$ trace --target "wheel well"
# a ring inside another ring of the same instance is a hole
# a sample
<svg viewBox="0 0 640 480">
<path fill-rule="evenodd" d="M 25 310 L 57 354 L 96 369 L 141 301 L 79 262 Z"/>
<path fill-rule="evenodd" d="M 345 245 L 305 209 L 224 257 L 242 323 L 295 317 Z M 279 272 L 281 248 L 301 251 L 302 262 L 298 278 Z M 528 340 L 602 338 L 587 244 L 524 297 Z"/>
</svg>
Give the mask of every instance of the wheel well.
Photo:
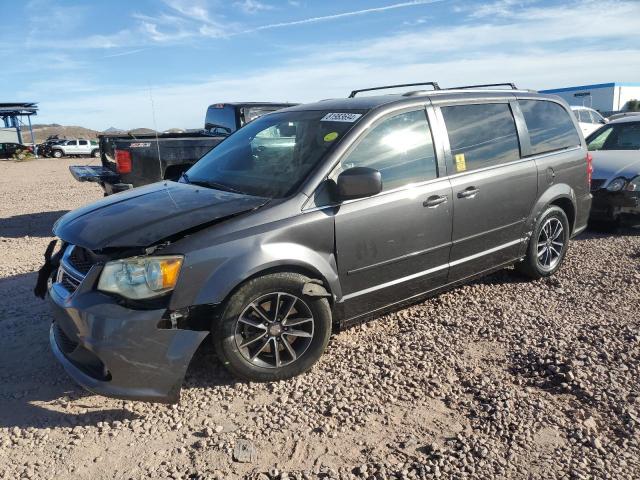
<svg viewBox="0 0 640 480">
<path fill-rule="evenodd" d="M 562 209 L 565 213 L 568 219 L 571 232 L 573 232 L 575 219 L 575 209 L 571 201 L 567 198 L 559 198 L 550 203 Z"/>
<path fill-rule="evenodd" d="M 323 275 L 313 269 L 295 265 L 280 265 L 282 266 L 271 267 L 260 271 L 244 279 L 231 289 L 220 304 L 221 305 L 249 280 L 271 274 L 278 273 L 298 273 L 312 279 L 320 280 L 326 291 L 330 294 L 327 299 L 333 309 L 334 303 L 334 298 L 329 283 Z"/>
</svg>

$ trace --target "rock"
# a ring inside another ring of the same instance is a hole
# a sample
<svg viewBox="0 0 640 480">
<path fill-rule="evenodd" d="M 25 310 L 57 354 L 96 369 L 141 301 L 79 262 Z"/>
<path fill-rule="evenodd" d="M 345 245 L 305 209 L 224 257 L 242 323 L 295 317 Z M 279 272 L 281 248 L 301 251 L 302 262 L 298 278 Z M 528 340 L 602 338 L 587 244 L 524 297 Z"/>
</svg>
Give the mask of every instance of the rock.
<svg viewBox="0 0 640 480">
<path fill-rule="evenodd" d="M 244 463 L 248 463 L 257 461 L 257 453 L 253 443 L 247 440 L 242 439 L 238 439 L 235 444 L 233 452 L 233 460 L 237 462 Z"/>
</svg>

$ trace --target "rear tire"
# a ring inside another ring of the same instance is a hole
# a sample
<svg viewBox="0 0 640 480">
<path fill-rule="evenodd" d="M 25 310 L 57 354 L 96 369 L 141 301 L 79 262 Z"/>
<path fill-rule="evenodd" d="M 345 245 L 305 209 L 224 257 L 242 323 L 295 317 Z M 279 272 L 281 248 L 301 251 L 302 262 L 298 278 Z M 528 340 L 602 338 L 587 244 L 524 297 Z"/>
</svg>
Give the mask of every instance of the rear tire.
<svg viewBox="0 0 640 480">
<path fill-rule="evenodd" d="M 305 296 L 301 290 L 310 279 L 298 273 L 275 273 L 249 280 L 228 299 L 223 308 L 222 314 L 212 327 L 212 337 L 218 357 L 228 370 L 236 376 L 249 381 L 267 382 L 291 378 L 307 371 L 318 361 L 327 346 L 331 332 L 332 320 L 330 305 L 326 298 Z"/>
<path fill-rule="evenodd" d="M 529 242 L 524 260 L 515 266 L 517 271 L 526 276 L 533 279 L 538 279 L 551 276 L 559 269 L 566 255 L 570 233 L 568 218 L 562 209 L 556 206 L 551 206 L 539 217 Z"/>
<path fill-rule="evenodd" d="M 99 150 L 95 150 L 91 152 L 91 157 L 96 158 L 100 158 L 100 154 Z"/>
</svg>

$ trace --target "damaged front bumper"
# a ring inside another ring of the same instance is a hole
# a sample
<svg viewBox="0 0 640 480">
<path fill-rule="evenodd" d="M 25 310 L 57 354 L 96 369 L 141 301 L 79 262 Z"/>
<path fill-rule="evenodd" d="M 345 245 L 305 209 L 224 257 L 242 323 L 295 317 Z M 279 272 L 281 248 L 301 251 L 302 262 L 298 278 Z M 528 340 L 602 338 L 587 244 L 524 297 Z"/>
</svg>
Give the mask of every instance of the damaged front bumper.
<svg viewBox="0 0 640 480">
<path fill-rule="evenodd" d="M 640 221 L 640 192 L 636 191 L 626 191 L 610 192 L 605 189 L 601 189 L 593 192 L 593 201 L 590 216 L 590 220 L 595 222 L 602 221 Z"/>
<path fill-rule="evenodd" d="M 116 398 L 169 403 L 178 402 L 184 377 L 192 356 L 209 332 L 162 327 L 166 322 L 167 309 L 137 310 L 125 307 L 109 296 L 93 290 L 92 278 L 98 274 L 93 268 L 75 292 L 70 293 L 63 281 L 51 283 L 49 287 L 49 296 L 54 318 L 50 331 L 51 350 L 70 376 L 85 389 L 98 394 Z"/>
</svg>

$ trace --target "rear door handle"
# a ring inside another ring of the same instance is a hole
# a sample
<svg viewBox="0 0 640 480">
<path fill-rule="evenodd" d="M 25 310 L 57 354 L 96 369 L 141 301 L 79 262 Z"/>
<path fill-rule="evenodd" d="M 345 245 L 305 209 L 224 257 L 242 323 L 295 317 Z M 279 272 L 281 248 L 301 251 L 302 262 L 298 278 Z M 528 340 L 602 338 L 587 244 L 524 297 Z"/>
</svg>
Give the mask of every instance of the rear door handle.
<svg viewBox="0 0 640 480">
<path fill-rule="evenodd" d="M 470 198 L 476 195 L 479 191 L 479 189 L 475 187 L 471 186 L 462 191 L 457 194 L 458 198 Z"/>
<path fill-rule="evenodd" d="M 436 207 L 441 204 L 446 202 L 447 200 L 447 196 L 443 196 L 433 195 L 423 202 L 423 206 L 426 207 L 431 208 Z"/>
</svg>

